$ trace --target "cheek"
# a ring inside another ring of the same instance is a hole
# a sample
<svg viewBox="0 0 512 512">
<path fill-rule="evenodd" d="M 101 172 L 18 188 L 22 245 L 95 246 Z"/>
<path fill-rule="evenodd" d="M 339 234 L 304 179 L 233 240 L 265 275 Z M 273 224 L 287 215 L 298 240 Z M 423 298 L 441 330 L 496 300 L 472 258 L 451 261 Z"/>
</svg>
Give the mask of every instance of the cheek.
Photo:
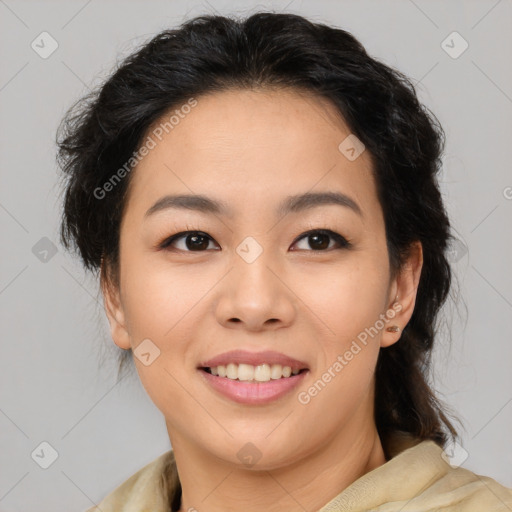
<svg viewBox="0 0 512 512">
<path fill-rule="evenodd" d="M 136 366 L 140 381 L 149 398 L 161 412 L 168 422 L 176 428 L 181 425 L 185 431 L 190 427 L 189 423 L 187 419 L 196 417 L 198 415 L 197 402 L 191 398 L 190 392 L 188 391 L 186 381 L 180 373 L 180 364 L 172 366 L 169 361 L 176 358 L 170 352 L 164 353 L 149 366 L 145 366 L 135 359 Z"/>
<path fill-rule="evenodd" d="M 388 279 L 385 266 L 379 258 L 378 262 L 372 255 L 353 255 L 343 263 L 326 268 L 319 272 L 301 272 L 301 278 L 296 281 L 301 284 L 296 288 L 297 294 L 311 312 L 320 320 L 324 327 L 321 331 L 328 333 L 333 342 L 333 349 L 339 350 L 367 328 L 373 326 L 383 311 L 386 302 Z"/>
<path fill-rule="evenodd" d="M 328 326 L 317 339 L 322 356 L 314 377 L 298 398 L 300 403 L 307 413 L 313 425 L 314 419 L 325 415 L 325 409 L 331 410 L 331 416 L 325 427 L 335 430 L 356 413 L 362 403 L 369 408 L 372 402 L 369 398 L 380 347 L 380 340 L 384 324 L 380 319 L 386 299 L 388 281 L 385 266 L 379 267 L 374 261 L 370 262 L 361 257 L 358 264 L 342 269 L 337 269 L 321 279 L 309 277 L 304 283 L 303 294 L 308 298 L 307 304 L 320 318 L 322 324 Z"/>
<path fill-rule="evenodd" d="M 173 267 L 163 259 L 144 257 L 137 258 L 133 257 L 126 258 L 122 285 L 127 323 L 132 337 L 154 337 L 163 341 L 166 336 L 174 336 L 180 325 L 188 322 L 189 313 L 213 285 L 211 276 L 204 275 L 197 265 L 194 269 L 183 266 Z"/>
</svg>

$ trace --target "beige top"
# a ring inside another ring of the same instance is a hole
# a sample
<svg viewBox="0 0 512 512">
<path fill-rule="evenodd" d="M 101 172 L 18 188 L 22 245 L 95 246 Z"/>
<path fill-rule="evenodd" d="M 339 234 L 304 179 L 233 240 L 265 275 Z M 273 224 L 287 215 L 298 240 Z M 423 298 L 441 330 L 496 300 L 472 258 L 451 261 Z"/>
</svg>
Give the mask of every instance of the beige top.
<svg viewBox="0 0 512 512">
<path fill-rule="evenodd" d="M 443 449 L 433 441 L 422 441 L 409 437 L 400 436 L 393 439 L 387 446 L 391 456 L 390 460 L 359 478 L 321 508 L 319 512 L 512 512 L 512 489 L 503 486 L 491 478 L 479 475 L 461 467 L 454 468 L 442 458 Z M 85 512 L 170 512 L 160 486 L 164 465 L 171 463 L 176 470 L 172 449 L 146 465 L 118 487 L 95 507 L 90 508 Z"/>
</svg>

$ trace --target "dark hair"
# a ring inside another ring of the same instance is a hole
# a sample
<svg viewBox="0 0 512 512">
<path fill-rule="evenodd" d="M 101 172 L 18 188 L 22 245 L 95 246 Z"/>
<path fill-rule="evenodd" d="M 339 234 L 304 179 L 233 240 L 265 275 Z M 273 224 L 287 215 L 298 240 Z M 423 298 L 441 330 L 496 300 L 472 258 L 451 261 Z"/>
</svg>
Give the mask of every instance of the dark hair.
<svg viewBox="0 0 512 512">
<path fill-rule="evenodd" d="M 444 133 L 437 119 L 417 98 L 414 86 L 406 76 L 369 56 L 361 44 L 348 32 L 310 21 L 298 15 L 260 12 L 243 19 L 214 16 L 199 16 L 184 23 L 177 29 L 163 31 L 125 59 L 102 86 L 72 107 L 61 125 L 58 159 L 67 178 L 60 238 L 66 247 L 78 249 L 84 264 L 90 270 L 101 270 L 101 276 L 118 284 L 119 229 L 131 174 L 119 182 L 104 199 L 98 200 L 94 194 L 136 151 L 150 127 L 171 109 L 207 93 L 236 88 L 294 88 L 330 100 L 355 135 L 364 143 L 373 160 L 379 200 L 383 210 L 391 269 L 398 273 L 412 242 L 419 240 L 423 247 L 423 265 L 414 312 L 398 343 L 380 350 L 376 370 L 375 419 L 380 436 L 401 430 L 445 446 L 448 434 L 457 435 L 427 381 L 436 327 L 436 317 L 450 290 L 451 272 L 447 256 L 448 245 L 452 236 L 437 181 L 444 144 Z"/>
</svg>

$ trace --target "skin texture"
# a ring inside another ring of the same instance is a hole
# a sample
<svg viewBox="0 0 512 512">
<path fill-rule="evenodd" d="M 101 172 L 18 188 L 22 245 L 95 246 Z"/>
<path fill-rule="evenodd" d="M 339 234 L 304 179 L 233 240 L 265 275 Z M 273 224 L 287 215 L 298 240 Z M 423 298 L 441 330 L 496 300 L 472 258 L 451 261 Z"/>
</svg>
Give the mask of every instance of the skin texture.
<svg viewBox="0 0 512 512">
<path fill-rule="evenodd" d="M 395 278 L 391 278 L 382 210 L 378 200 L 368 150 L 350 162 L 337 147 L 351 132 L 328 101 L 293 90 L 234 90 L 198 97 L 196 105 L 136 167 L 121 227 L 119 288 L 102 282 L 106 310 L 114 342 L 123 349 L 134 349 L 148 337 L 162 352 L 149 367 L 134 358 L 142 385 L 164 415 L 183 490 L 181 512 L 193 507 L 198 511 L 316 511 L 359 477 L 386 462 L 373 417 L 374 372 L 379 350 L 399 341 L 401 335 L 381 329 L 307 405 L 298 402 L 297 393 L 308 389 L 350 346 L 360 333 L 372 325 L 391 308 L 398 295 L 399 311 L 387 325 L 398 325 L 402 330 L 412 316 L 422 264 L 421 244 L 413 245 L 406 266 Z M 310 370 L 299 389 L 268 405 L 241 405 L 218 394 L 205 383 L 197 368 L 200 362 L 227 351 L 241 348 L 251 351 L 276 350 L 307 363 Z M 226 202 L 234 215 L 230 216 L 173 208 L 143 219 L 146 211 L 164 194 L 203 194 Z M 363 217 L 340 205 L 324 205 L 278 217 L 274 208 L 289 195 L 334 190 L 348 195 L 360 206 Z M 188 230 L 200 230 L 213 238 L 204 251 L 187 250 L 184 237 L 174 243 L 174 251 L 157 248 L 159 243 L 173 234 Z M 311 229 L 329 229 L 344 236 L 353 246 L 339 249 L 336 240 L 327 238 L 330 248 L 320 249 L 299 236 Z M 248 235 L 261 245 L 263 253 L 249 265 L 235 250 Z M 262 456 L 250 469 L 236 455 L 249 442 L 257 447 Z"/>
</svg>

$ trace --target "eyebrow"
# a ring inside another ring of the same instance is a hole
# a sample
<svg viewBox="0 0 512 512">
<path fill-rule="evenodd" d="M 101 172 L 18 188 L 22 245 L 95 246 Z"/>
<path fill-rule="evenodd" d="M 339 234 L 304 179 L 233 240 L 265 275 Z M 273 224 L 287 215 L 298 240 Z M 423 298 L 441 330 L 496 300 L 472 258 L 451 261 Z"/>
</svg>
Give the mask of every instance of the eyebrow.
<svg viewBox="0 0 512 512">
<path fill-rule="evenodd" d="M 157 200 L 146 212 L 144 217 L 147 218 L 156 213 L 169 209 L 185 209 L 233 217 L 233 213 L 226 203 L 203 195 L 182 194 L 180 195 L 166 195 Z M 288 197 L 277 207 L 276 213 L 283 216 L 289 213 L 297 213 L 315 207 L 323 205 L 336 205 L 348 208 L 363 218 L 362 211 L 358 204 L 350 197 L 345 194 L 337 192 L 318 192 L 316 193 L 306 193 Z"/>
</svg>

